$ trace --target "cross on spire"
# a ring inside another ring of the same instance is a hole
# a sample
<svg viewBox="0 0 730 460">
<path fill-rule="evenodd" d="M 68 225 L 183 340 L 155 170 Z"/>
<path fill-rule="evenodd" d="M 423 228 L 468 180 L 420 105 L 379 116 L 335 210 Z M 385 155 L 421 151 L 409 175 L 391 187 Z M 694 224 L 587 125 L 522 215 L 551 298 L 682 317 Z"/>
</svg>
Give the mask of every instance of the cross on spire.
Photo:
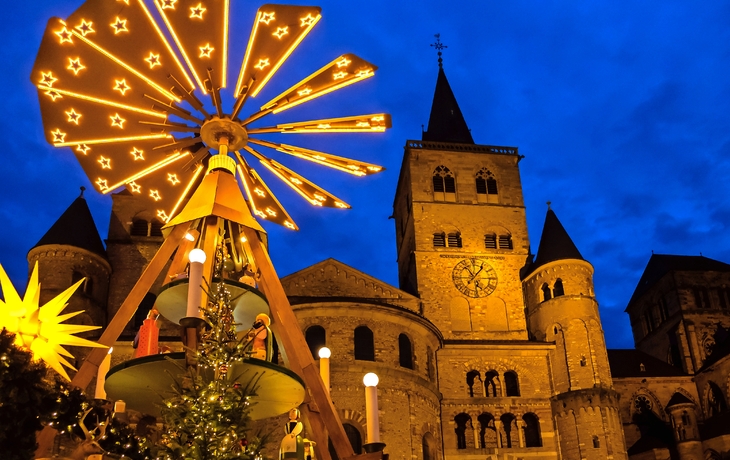
<svg viewBox="0 0 730 460">
<path fill-rule="evenodd" d="M 435 34 L 434 37 L 436 38 L 436 42 L 430 45 L 436 49 L 438 53 L 438 64 L 441 69 L 442 67 L 442 61 L 443 63 L 442 54 L 442 50 L 448 47 L 440 41 L 440 34 Z"/>
</svg>

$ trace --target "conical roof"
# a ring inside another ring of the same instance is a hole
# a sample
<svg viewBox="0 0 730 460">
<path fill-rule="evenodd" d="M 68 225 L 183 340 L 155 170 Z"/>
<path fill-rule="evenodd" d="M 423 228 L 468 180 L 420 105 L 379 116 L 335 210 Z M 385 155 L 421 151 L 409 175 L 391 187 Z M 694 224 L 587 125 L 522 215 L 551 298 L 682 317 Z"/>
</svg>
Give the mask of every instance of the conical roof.
<svg viewBox="0 0 730 460">
<path fill-rule="evenodd" d="M 65 245 L 87 250 L 106 258 L 106 252 L 100 236 L 86 201 L 82 193 L 66 210 L 43 236 L 33 248 L 48 245 Z"/>
<path fill-rule="evenodd" d="M 546 217 L 539 245 L 537 256 L 532 266 L 531 271 L 533 271 L 539 267 L 553 261 L 568 259 L 573 259 L 584 260 L 582 256 L 577 248 L 552 209 L 548 208 Z"/>
<path fill-rule="evenodd" d="M 429 120 L 428 130 L 422 133 L 422 141 L 430 141 L 456 143 L 474 144 L 472 137 L 455 97 L 446 77 L 442 67 L 439 67 L 439 71 Z"/>
</svg>

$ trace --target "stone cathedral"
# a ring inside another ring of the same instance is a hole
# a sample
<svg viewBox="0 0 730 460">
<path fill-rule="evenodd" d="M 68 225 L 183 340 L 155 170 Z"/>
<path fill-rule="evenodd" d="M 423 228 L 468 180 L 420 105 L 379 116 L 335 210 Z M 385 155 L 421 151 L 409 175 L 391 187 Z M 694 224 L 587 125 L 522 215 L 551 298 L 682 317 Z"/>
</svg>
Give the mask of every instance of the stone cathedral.
<svg viewBox="0 0 730 460">
<path fill-rule="evenodd" d="M 443 69 L 439 68 L 428 128 L 419 140 L 407 140 L 393 206 L 399 287 L 392 286 L 331 258 L 281 279 L 314 356 L 325 345 L 333 349 L 331 393 L 353 447 L 359 453 L 367 433 L 362 377 L 367 371 L 379 374 L 380 435 L 392 460 L 663 459 L 697 460 L 730 458 L 730 265 L 700 256 L 652 255 L 627 307 L 637 349 L 607 351 L 592 280 L 594 267 L 584 259 L 552 209 L 548 208 L 536 255 L 530 251 L 517 148 L 475 144 Z M 112 317 L 162 241 L 159 222 L 130 193 L 114 194 L 109 233 L 104 246 L 82 195 L 76 200 L 27 255 L 30 266 L 39 261 L 44 302 L 82 277 L 88 279 L 72 300 L 70 310 L 84 309 L 83 322 L 102 325 Z M 115 347 L 112 366 L 130 357 L 133 336 L 156 299 L 153 287 Z M 182 349 L 175 324 L 164 325 L 159 342 L 173 351 Z"/>
</svg>

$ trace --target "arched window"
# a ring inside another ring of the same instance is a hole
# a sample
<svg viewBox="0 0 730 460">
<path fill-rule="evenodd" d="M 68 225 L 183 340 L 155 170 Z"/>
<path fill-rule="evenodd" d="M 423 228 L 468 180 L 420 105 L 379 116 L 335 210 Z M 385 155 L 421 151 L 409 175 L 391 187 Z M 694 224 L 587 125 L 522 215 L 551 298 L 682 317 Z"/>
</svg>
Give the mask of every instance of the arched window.
<svg viewBox="0 0 730 460">
<path fill-rule="evenodd" d="M 513 397 L 520 396 L 520 392 L 518 378 L 517 374 L 513 371 L 507 371 L 504 375 L 505 388 L 506 392 L 506 396 Z"/>
<path fill-rule="evenodd" d="M 554 283 L 553 292 L 554 297 L 564 296 L 564 289 L 562 280 L 558 278 Z"/>
<path fill-rule="evenodd" d="M 499 235 L 499 239 L 498 241 L 499 245 L 499 249 L 506 249 L 510 250 L 513 249 L 513 242 L 511 237 L 512 236 L 508 234 L 506 235 Z"/>
<path fill-rule="evenodd" d="M 358 429 L 352 425 L 348 423 L 343 423 L 343 427 L 355 454 L 362 454 L 362 437 Z"/>
<path fill-rule="evenodd" d="M 504 413 L 500 418 L 504 430 L 505 438 L 502 443 L 502 447 L 511 448 L 515 445 L 519 445 L 518 438 L 518 429 L 516 423 L 516 418 L 513 414 L 509 413 Z"/>
<path fill-rule="evenodd" d="M 131 236 L 148 236 L 149 228 L 149 224 L 146 220 L 142 219 L 134 219 L 132 225 L 130 232 Z"/>
<path fill-rule="evenodd" d="M 707 393 L 707 408 L 708 418 L 722 413 L 727 410 L 727 404 L 721 390 L 717 384 L 709 380 L 708 385 L 709 387 Z"/>
<path fill-rule="evenodd" d="M 456 232 L 454 233 L 450 233 L 449 232 L 447 241 L 448 247 L 462 248 L 462 239 L 460 233 Z"/>
<path fill-rule="evenodd" d="M 433 236 L 433 247 L 446 247 L 446 238 L 445 234 L 442 232 L 440 233 L 434 233 Z"/>
<path fill-rule="evenodd" d="M 413 369 L 413 358 L 412 345 L 410 339 L 404 334 L 400 334 L 398 338 L 399 352 L 399 365 L 404 368 Z"/>
<path fill-rule="evenodd" d="M 551 299 L 552 298 L 552 294 L 550 288 L 547 283 L 544 283 L 541 288 L 543 295 L 543 301 L 546 301 Z"/>
<path fill-rule="evenodd" d="M 312 355 L 315 359 L 319 359 L 318 353 L 320 348 L 326 346 L 326 338 L 325 329 L 321 326 L 317 325 L 313 325 L 306 329 L 305 334 L 305 339 L 308 345 L 310 351 Z"/>
<path fill-rule="evenodd" d="M 457 449 L 467 449 L 467 425 L 471 425 L 471 418 L 468 414 L 464 413 L 460 413 L 454 418 L 455 424 L 455 430 L 457 441 Z"/>
<path fill-rule="evenodd" d="M 493 415 L 489 413 L 481 413 L 477 419 L 480 425 L 479 438 L 479 447 L 483 449 L 486 448 L 497 448 L 497 434 Z"/>
<path fill-rule="evenodd" d="M 485 235 L 484 240 L 485 248 L 492 249 L 496 249 L 497 247 L 497 238 L 496 234 L 492 233 L 490 233 Z"/>
<path fill-rule="evenodd" d="M 490 171 L 484 168 L 477 173 L 475 178 L 477 197 L 477 202 L 482 203 L 494 203 L 498 202 L 498 195 L 497 182 Z"/>
<path fill-rule="evenodd" d="M 436 452 L 436 444 L 435 439 L 431 433 L 428 432 L 423 435 L 422 442 L 423 460 L 436 460 L 437 453 Z"/>
<path fill-rule="evenodd" d="M 498 372 L 492 370 L 486 373 L 484 382 L 486 395 L 488 397 L 496 397 L 500 395 L 499 388 Z"/>
<path fill-rule="evenodd" d="M 455 179 L 453 174 L 446 166 L 438 166 L 434 171 L 432 180 L 433 182 L 433 195 L 435 201 L 444 201 L 455 202 Z"/>
<path fill-rule="evenodd" d="M 682 424 L 685 426 L 690 426 L 692 425 L 690 416 L 689 415 L 687 411 L 683 411 L 681 416 Z"/>
<path fill-rule="evenodd" d="M 360 360 L 375 361 L 374 341 L 373 332 L 366 326 L 359 326 L 354 331 L 354 354 L 356 360 Z"/>
<path fill-rule="evenodd" d="M 598 437 L 594 435 L 592 439 L 594 449 L 595 448 L 600 448 L 600 441 Z"/>
<path fill-rule="evenodd" d="M 481 377 L 479 372 L 475 370 L 470 370 L 466 375 L 466 381 L 468 388 L 468 392 L 470 397 L 474 397 L 475 395 L 474 387 L 475 381 L 478 381 L 481 387 Z M 481 396 L 481 392 L 480 389 L 477 389 L 477 396 Z"/>
<path fill-rule="evenodd" d="M 542 447 L 541 432 L 538 417 L 533 413 L 527 413 L 523 415 L 522 419 L 524 423 L 524 438 L 526 447 Z"/>
<path fill-rule="evenodd" d="M 150 236 L 155 236 L 159 237 L 163 236 L 162 233 L 162 228 L 164 225 L 164 223 L 157 219 L 153 219 L 150 224 Z"/>
</svg>

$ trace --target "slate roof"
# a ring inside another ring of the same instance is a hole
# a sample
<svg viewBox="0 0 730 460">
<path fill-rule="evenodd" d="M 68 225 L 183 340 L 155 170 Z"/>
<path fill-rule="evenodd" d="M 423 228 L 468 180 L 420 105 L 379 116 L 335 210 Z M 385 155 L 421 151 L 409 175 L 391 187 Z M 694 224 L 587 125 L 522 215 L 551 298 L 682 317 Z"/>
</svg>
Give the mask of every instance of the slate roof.
<svg viewBox="0 0 730 460">
<path fill-rule="evenodd" d="M 548 208 L 536 258 L 530 268 L 531 272 L 543 265 L 556 260 L 573 259 L 584 260 L 582 256 L 570 237 L 558 219 L 555 213 L 552 209 Z"/>
<path fill-rule="evenodd" d="M 87 250 L 106 258 L 106 252 L 100 236 L 86 201 L 82 196 L 77 197 L 33 248 L 48 245 L 66 245 Z"/>
<path fill-rule="evenodd" d="M 610 369 L 612 377 L 616 378 L 625 377 L 659 377 L 686 376 L 682 369 L 676 367 L 641 351 L 633 349 L 607 349 Z M 641 370 L 641 364 L 644 364 L 644 371 Z"/>
<path fill-rule="evenodd" d="M 665 406 L 668 408 L 675 405 L 684 404 L 695 404 L 691 400 L 681 393 L 677 392 L 676 392 Z"/>
<path fill-rule="evenodd" d="M 691 256 L 658 254 L 652 254 L 646 267 L 628 304 L 627 309 L 647 291 L 652 286 L 668 273 L 675 271 L 703 271 L 730 272 L 730 265 L 719 261 L 702 256 Z"/>
<path fill-rule="evenodd" d="M 422 141 L 429 141 L 470 144 L 474 144 L 471 134 L 454 95 L 442 68 L 440 66 L 428 125 L 428 130 L 422 133 Z"/>
</svg>

